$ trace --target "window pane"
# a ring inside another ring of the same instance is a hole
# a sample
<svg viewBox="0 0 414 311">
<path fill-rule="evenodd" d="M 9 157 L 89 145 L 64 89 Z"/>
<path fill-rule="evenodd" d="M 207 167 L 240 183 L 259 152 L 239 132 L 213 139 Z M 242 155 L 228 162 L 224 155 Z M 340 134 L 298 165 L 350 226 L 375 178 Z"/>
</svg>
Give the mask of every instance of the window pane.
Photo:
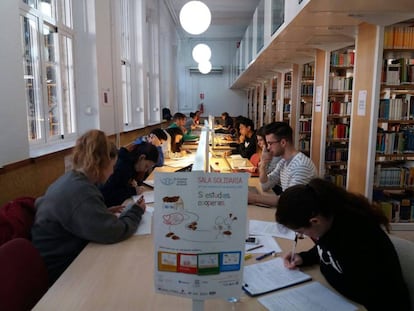
<svg viewBox="0 0 414 311">
<path fill-rule="evenodd" d="M 51 18 L 56 18 L 56 1 L 54 0 L 40 0 L 39 5 L 39 9 L 45 17 L 46 16 L 47 16 Z"/>
<path fill-rule="evenodd" d="M 272 35 L 276 32 L 283 23 L 284 21 L 284 0 L 272 0 Z"/>
<path fill-rule="evenodd" d="M 61 15 L 62 15 L 62 23 L 66 26 L 70 28 L 72 28 L 73 24 L 72 15 L 72 0 L 61 0 L 63 1 L 62 8 L 63 11 Z"/>
<path fill-rule="evenodd" d="M 123 121 L 126 126 L 132 122 L 131 106 L 132 108 L 131 97 L 131 85 L 130 66 L 128 66 L 124 61 L 121 66 L 122 82 L 122 93 L 123 113 Z"/>
<path fill-rule="evenodd" d="M 58 40 L 57 34 L 54 27 L 45 26 L 43 29 L 44 47 L 44 60 L 46 68 L 46 85 L 47 91 L 46 95 L 48 114 L 49 136 L 56 136 L 61 134 L 60 128 L 61 124 L 60 111 L 58 93 L 58 85 L 59 67 Z"/>
<path fill-rule="evenodd" d="M 262 0 L 259 4 L 257 8 L 257 18 L 257 46 L 256 53 L 260 53 L 258 52 L 263 48 L 264 44 L 264 1 Z"/>
<path fill-rule="evenodd" d="M 43 134 L 42 130 L 44 121 L 41 103 L 41 88 L 40 79 L 39 56 L 38 45 L 39 47 L 39 41 L 36 21 L 30 19 L 26 17 L 21 17 L 22 31 L 22 38 L 24 78 L 25 83 L 28 127 L 28 135 L 29 141 L 32 141 L 42 139 Z"/>
<path fill-rule="evenodd" d="M 31 7 L 34 8 L 36 7 L 36 0 L 23 0 L 23 3 L 25 3 Z"/>
<path fill-rule="evenodd" d="M 63 37 L 62 42 L 62 75 L 61 79 L 62 95 L 62 107 L 63 115 L 62 117 L 64 129 L 64 134 L 70 134 L 76 132 L 76 127 L 74 91 L 74 67 L 73 62 L 72 43 L 72 39 L 67 37 Z"/>
</svg>

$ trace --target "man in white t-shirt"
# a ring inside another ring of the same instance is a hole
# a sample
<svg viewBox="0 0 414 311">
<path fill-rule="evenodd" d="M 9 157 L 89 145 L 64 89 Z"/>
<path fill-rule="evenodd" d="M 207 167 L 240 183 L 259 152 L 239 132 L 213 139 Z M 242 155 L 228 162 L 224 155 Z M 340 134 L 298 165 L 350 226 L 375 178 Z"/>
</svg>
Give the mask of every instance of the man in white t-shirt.
<svg viewBox="0 0 414 311">
<path fill-rule="evenodd" d="M 262 156 L 259 167 L 259 179 L 263 191 L 267 191 L 277 185 L 280 185 L 283 191 L 294 185 L 301 184 L 306 184 L 313 178 L 317 177 L 317 170 L 310 158 L 295 149 L 293 141 L 293 132 L 291 127 L 285 122 L 273 122 L 265 126 L 265 130 L 267 150 L 263 150 Z M 254 192 L 248 192 L 248 202 L 251 204 L 256 204 L 276 207 L 279 196 L 252 193 Z M 278 156 L 282 157 L 273 171 L 269 173 L 265 173 L 268 164 L 273 158 Z"/>
</svg>

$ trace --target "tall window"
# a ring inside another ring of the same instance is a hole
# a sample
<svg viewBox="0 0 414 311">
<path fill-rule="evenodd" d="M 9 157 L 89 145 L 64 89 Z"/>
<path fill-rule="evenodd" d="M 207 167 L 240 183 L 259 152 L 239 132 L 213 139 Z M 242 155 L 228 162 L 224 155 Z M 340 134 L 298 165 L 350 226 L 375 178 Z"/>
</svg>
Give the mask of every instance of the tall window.
<svg viewBox="0 0 414 311">
<path fill-rule="evenodd" d="M 22 49 L 27 111 L 28 137 L 31 144 L 43 145 L 55 142 L 69 136 L 73 136 L 76 132 L 76 119 L 74 93 L 73 35 L 72 22 L 72 0 L 22 0 L 21 13 Z"/>
<path fill-rule="evenodd" d="M 130 32 L 130 9 L 128 0 L 122 0 L 121 3 L 121 45 L 121 71 L 122 93 L 123 117 L 123 121 L 126 126 L 132 123 L 132 114 L 131 81 L 131 73 Z"/>
</svg>

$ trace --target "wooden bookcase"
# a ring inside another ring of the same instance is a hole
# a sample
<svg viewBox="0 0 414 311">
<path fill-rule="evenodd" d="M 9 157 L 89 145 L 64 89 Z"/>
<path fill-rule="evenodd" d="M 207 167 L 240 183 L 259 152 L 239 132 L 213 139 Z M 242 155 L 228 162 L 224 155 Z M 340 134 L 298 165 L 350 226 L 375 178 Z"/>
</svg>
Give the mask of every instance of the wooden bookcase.
<svg viewBox="0 0 414 311">
<path fill-rule="evenodd" d="M 299 139 L 298 150 L 309 156 L 310 156 L 310 150 L 312 127 L 312 110 L 313 104 L 314 82 L 314 62 L 302 65 L 300 93 L 299 130 Z"/>
<path fill-rule="evenodd" d="M 397 25 L 387 27 L 384 32 L 384 45 L 381 81 L 381 91 L 379 103 L 374 180 L 373 191 L 373 200 L 379 203 L 392 223 L 393 229 L 414 230 L 414 31 L 402 23 Z"/>
<path fill-rule="evenodd" d="M 340 186 L 346 187 L 347 183 L 349 140 L 351 121 L 353 75 L 355 52 L 353 46 L 331 52 L 330 61 L 328 98 L 326 129 L 325 167 L 325 177 Z"/>
</svg>

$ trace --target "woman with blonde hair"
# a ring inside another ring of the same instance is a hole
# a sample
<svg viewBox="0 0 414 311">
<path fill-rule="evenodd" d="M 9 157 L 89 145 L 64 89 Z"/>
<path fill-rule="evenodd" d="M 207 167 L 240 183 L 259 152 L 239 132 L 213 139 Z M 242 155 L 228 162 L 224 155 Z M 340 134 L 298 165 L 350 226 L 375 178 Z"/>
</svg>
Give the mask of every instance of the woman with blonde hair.
<svg viewBox="0 0 414 311">
<path fill-rule="evenodd" d="M 48 270 L 50 284 L 53 284 L 90 241 L 107 244 L 119 242 L 131 236 L 136 230 L 146 207 L 143 199 L 117 217 L 114 212 L 119 211 L 119 207 L 109 208 L 105 205 L 104 199 L 97 185 L 104 183 L 112 173 L 117 157 L 116 149 L 110 142 L 104 132 L 97 130 L 90 130 L 77 139 L 73 152 L 73 168 L 50 185 L 45 194 L 37 199 L 35 203 L 36 209 L 36 215 L 34 224 L 32 228 L 32 242 L 39 251 L 45 262 Z"/>
</svg>

